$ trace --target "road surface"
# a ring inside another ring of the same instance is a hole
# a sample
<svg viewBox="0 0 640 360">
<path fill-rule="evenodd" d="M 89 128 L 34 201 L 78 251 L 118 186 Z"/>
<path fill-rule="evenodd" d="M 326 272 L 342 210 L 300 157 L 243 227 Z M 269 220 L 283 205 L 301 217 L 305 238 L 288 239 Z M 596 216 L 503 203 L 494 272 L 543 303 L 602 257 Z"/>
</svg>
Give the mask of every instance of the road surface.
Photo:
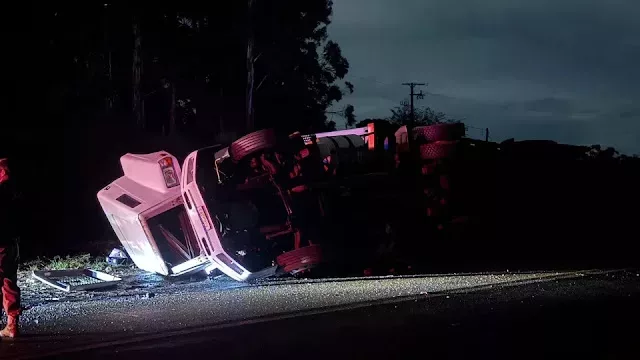
<svg viewBox="0 0 640 360">
<path fill-rule="evenodd" d="M 206 353 L 223 358 L 266 357 L 343 358 L 378 357 L 397 358 L 417 354 L 466 358 L 480 354 L 521 358 L 536 354 L 546 357 L 558 351 L 582 357 L 600 354 L 624 357 L 626 351 L 633 351 L 633 337 L 639 334 L 634 328 L 640 318 L 634 304 L 640 294 L 640 278 L 636 271 L 599 271 L 439 276 L 280 282 L 272 282 L 262 285 L 217 286 L 215 281 L 196 288 L 158 294 L 150 298 L 130 297 L 41 304 L 26 311 L 23 318 L 25 337 L 0 343 L 0 359 L 33 358 L 102 358 L 139 359 L 154 356 L 184 356 Z"/>
</svg>

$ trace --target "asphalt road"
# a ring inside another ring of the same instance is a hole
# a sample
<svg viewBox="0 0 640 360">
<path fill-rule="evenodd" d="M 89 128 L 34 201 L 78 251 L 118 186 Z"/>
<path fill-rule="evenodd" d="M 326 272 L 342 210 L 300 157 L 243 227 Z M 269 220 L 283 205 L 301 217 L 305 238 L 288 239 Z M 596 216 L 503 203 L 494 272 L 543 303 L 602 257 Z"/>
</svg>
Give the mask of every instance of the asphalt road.
<svg viewBox="0 0 640 360">
<path fill-rule="evenodd" d="M 350 279 L 338 281 L 273 283 L 257 286 L 211 288 L 198 291 L 162 294 L 148 299 L 130 298 L 49 304 L 29 310 L 23 318 L 25 337 L 0 344 L 1 359 L 26 358 L 133 358 L 197 356 L 203 354 L 224 358 L 274 357 L 335 358 L 412 358 L 417 355 L 455 358 L 511 356 L 516 358 L 570 356 L 593 358 L 638 358 L 639 352 L 633 340 L 640 334 L 635 328 L 640 317 L 635 305 L 640 294 L 640 278 L 635 271 L 440 276 L 374 279 Z"/>
</svg>

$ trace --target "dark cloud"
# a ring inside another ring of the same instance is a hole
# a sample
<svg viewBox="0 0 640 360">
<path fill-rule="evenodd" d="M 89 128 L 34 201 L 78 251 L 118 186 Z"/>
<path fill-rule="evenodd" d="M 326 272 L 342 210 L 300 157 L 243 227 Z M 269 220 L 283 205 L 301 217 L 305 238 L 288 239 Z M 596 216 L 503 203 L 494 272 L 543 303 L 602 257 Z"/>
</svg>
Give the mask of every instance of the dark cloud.
<svg viewBox="0 0 640 360">
<path fill-rule="evenodd" d="M 640 110 L 636 110 L 638 111 L 624 111 L 620 112 L 619 117 L 623 119 L 628 119 L 640 117 Z"/>
<path fill-rule="evenodd" d="M 506 106 L 505 109 L 514 109 L 527 112 L 546 114 L 564 115 L 564 117 L 573 113 L 573 105 L 571 101 L 564 99 L 549 97 L 548 98 L 538 99 L 510 105 Z"/>
<path fill-rule="evenodd" d="M 344 100 L 354 104 L 359 117 L 387 116 L 389 106 L 406 98 L 408 89 L 400 84 L 407 81 L 429 82 L 429 92 L 442 96 L 428 96 L 422 103 L 463 118 L 479 127 L 490 127 L 496 136 L 528 138 L 544 137 L 572 143 L 601 143 L 640 153 L 640 142 L 630 134 L 639 129 L 637 117 L 631 108 L 640 95 L 640 1 L 550 0 L 530 1 L 526 0 L 442 1 L 406 0 L 399 2 L 377 0 L 341 0 L 334 2 L 334 21 L 329 34 L 339 42 L 351 65 L 350 79 L 356 86 L 355 93 Z"/>
</svg>

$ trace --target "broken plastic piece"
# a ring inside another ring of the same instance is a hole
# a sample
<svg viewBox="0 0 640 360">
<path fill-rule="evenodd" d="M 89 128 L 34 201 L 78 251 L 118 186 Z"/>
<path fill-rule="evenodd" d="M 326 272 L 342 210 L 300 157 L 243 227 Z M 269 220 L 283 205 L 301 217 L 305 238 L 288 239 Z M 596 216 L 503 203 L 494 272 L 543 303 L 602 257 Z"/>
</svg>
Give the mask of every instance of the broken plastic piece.
<svg viewBox="0 0 640 360">
<path fill-rule="evenodd" d="M 127 264 L 129 259 L 125 251 L 122 250 L 117 248 L 114 248 L 106 259 L 106 262 L 115 266 Z"/>
</svg>

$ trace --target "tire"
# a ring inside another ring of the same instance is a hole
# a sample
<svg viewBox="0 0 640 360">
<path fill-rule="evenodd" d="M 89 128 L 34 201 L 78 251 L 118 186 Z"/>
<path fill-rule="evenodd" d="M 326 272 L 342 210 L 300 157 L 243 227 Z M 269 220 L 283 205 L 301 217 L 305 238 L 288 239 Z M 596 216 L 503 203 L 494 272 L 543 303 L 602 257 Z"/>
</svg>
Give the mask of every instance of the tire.
<svg viewBox="0 0 640 360">
<path fill-rule="evenodd" d="M 294 273 L 315 267 L 322 262 L 322 256 L 321 247 L 317 245 L 313 245 L 304 247 L 279 255 L 276 260 L 279 266 L 283 267 L 284 271 L 288 273 Z"/>
<path fill-rule="evenodd" d="M 250 133 L 233 142 L 230 146 L 229 151 L 230 156 L 233 161 L 237 162 L 256 152 L 276 147 L 276 136 L 273 129 L 265 129 Z"/>
<path fill-rule="evenodd" d="M 415 127 L 412 131 L 412 136 L 414 140 L 420 140 L 425 142 L 446 141 L 451 141 L 460 140 L 465 134 L 465 127 L 463 123 L 447 123 L 443 124 L 439 124 Z"/>
<path fill-rule="evenodd" d="M 457 149 L 458 141 L 439 141 L 432 143 L 424 144 L 420 146 L 420 158 L 424 160 L 428 160 L 447 159 L 454 157 Z"/>
</svg>

